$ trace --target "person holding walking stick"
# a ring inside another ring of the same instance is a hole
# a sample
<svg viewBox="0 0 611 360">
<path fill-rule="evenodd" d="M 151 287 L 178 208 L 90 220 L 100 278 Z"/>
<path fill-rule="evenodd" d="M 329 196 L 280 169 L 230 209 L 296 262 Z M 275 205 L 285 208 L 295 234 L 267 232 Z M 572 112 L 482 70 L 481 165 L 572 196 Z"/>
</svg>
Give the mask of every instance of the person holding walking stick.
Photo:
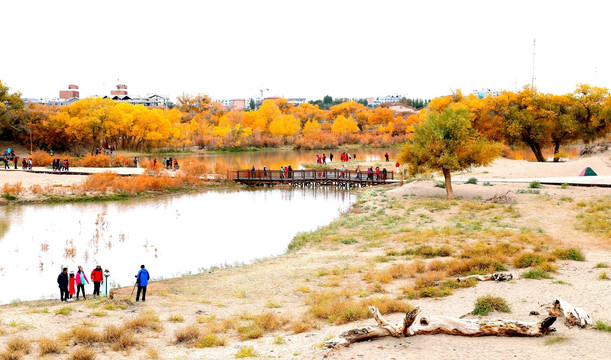
<svg viewBox="0 0 611 360">
<path fill-rule="evenodd" d="M 149 272 L 145 269 L 145 265 L 141 265 L 141 269 L 140 270 L 136 276 L 137 277 L 136 284 L 138 287 L 137 295 L 136 298 L 136 302 L 138 302 L 141 294 L 142 292 L 142 299 L 143 303 L 145 301 L 146 291 L 147 285 L 150 278 Z M 133 295 L 133 291 L 132 289 L 132 293 Z"/>
</svg>

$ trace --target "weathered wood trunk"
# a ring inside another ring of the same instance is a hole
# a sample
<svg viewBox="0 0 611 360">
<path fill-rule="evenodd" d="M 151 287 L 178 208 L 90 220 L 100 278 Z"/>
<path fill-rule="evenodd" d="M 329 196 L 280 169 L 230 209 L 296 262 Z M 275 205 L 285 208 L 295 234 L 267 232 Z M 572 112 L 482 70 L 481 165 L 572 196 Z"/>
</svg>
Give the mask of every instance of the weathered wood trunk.
<svg viewBox="0 0 611 360">
<path fill-rule="evenodd" d="M 442 169 L 442 172 L 444 176 L 446 192 L 447 194 L 447 198 L 453 200 L 451 199 L 455 199 L 455 197 L 453 191 L 451 179 L 451 173 L 450 171 L 446 169 Z"/>
<path fill-rule="evenodd" d="M 497 273 L 488 274 L 484 275 L 473 275 L 462 277 L 455 279 L 459 282 L 465 281 L 471 278 L 475 278 L 479 281 L 508 281 L 513 279 L 513 275 L 510 273 L 497 272 Z"/>
<path fill-rule="evenodd" d="M 561 317 L 564 316 L 569 327 L 576 325 L 585 328 L 587 325 L 592 324 L 593 321 L 589 315 L 584 309 L 577 307 L 573 306 L 564 300 L 559 298 L 555 300 L 549 312 L 550 315 Z"/>
<path fill-rule="evenodd" d="M 376 307 L 370 306 L 370 311 L 377 322 L 378 326 L 367 326 L 347 331 L 336 337 L 325 342 L 326 347 L 337 348 L 344 347 L 356 342 L 374 338 L 387 336 L 400 337 L 406 337 L 418 335 L 441 334 L 468 336 L 542 336 L 555 331 L 551 326 L 555 322 L 556 317 L 549 317 L 541 322 L 525 322 L 510 320 L 466 319 L 462 319 L 444 316 L 436 316 L 422 317 L 418 323 L 413 324 L 419 312 L 419 307 L 407 313 L 400 324 L 387 323 Z"/>
</svg>

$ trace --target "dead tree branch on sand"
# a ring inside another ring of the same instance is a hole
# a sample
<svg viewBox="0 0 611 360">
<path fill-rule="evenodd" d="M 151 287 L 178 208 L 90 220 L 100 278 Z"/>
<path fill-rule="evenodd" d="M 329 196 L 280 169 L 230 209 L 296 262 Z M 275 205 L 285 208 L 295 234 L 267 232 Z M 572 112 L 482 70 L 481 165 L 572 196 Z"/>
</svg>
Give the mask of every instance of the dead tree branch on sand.
<svg viewBox="0 0 611 360">
<path fill-rule="evenodd" d="M 479 281 L 508 281 L 513 279 L 513 275 L 510 273 L 497 272 L 497 273 L 488 274 L 484 275 L 473 275 L 462 277 L 460 277 L 456 279 L 458 282 L 462 282 L 467 280 L 471 278 L 475 278 Z"/>
<path fill-rule="evenodd" d="M 589 315 L 583 308 L 575 307 L 564 300 L 559 298 L 553 302 L 552 307 L 549 311 L 549 315 L 560 317 L 564 316 L 569 327 L 576 325 L 584 328 L 588 325 L 593 323 L 592 319 Z"/>
<path fill-rule="evenodd" d="M 340 348 L 359 341 L 386 336 L 401 337 L 408 337 L 418 335 L 443 334 L 467 336 L 542 336 L 555 331 L 551 326 L 557 318 L 553 316 L 549 317 L 540 322 L 525 322 L 510 320 L 465 319 L 443 316 L 432 316 L 422 317 L 417 324 L 415 320 L 420 310 L 417 308 L 405 314 L 403 321 L 399 324 L 388 323 L 375 306 L 370 306 L 369 309 L 378 326 L 370 326 L 349 330 L 336 337 L 325 342 L 326 346 L 330 348 Z"/>
</svg>

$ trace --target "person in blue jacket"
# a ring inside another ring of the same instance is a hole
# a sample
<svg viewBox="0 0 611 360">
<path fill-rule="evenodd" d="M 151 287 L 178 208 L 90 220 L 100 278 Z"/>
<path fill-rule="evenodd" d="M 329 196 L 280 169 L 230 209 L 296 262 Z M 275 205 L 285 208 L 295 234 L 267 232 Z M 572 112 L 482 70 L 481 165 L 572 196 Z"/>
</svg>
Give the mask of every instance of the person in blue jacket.
<svg viewBox="0 0 611 360">
<path fill-rule="evenodd" d="M 138 303 L 140 296 L 141 292 L 142 294 L 142 299 L 143 303 L 145 301 L 146 291 L 147 285 L 150 278 L 149 272 L 145 269 L 145 265 L 141 265 L 141 268 L 137 275 L 137 282 L 138 288 L 136 300 Z"/>
</svg>

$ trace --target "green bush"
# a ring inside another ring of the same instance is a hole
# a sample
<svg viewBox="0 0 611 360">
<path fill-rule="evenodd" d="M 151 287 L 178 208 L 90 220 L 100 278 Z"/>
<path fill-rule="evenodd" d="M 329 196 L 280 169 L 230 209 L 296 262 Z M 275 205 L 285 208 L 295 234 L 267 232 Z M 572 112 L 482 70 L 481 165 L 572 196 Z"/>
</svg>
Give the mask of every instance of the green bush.
<svg viewBox="0 0 611 360">
<path fill-rule="evenodd" d="M 548 279 L 552 278 L 550 274 L 542 269 L 538 268 L 533 268 L 526 272 L 522 273 L 521 277 L 523 278 L 530 279 L 535 279 L 539 280 L 543 278 Z"/>
<path fill-rule="evenodd" d="M 490 295 L 486 295 L 478 298 L 476 300 L 474 309 L 472 313 L 474 315 L 486 316 L 493 311 L 498 311 L 508 313 L 512 312 L 505 299 L 499 297 L 495 297 Z"/>
<path fill-rule="evenodd" d="M 477 184 L 478 182 L 477 178 L 472 177 L 468 179 L 465 183 L 466 184 Z"/>
<path fill-rule="evenodd" d="M 446 188 L 445 183 L 446 182 L 436 182 L 434 186 L 437 187 L 444 189 Z"/>
<path fill-rule="evenodd" d="M 564 260 L 585 261 L 585 257 L 579 249 L 575 248 L 568 248 L 566 249 L 558 249 L 554 250 L 553 255 L 554 255 L 558 258 Z"/>
<path fill-rule="evenodd" d="M 540 265 L 546 261 L 546 259 L 543 255 L 535 253 L 524 253 L 516 258 L 513 265 L 519 268 L 524 268 L 532 266 Z"/>
<path fill-rule="evenodd" d="M 529 188 L 533 189 L 537 189 L 542 188 L 542 186 L 540 182 L 536 180 L 535 180 L 531 182 L 530 181 Z"/>
</svg>

